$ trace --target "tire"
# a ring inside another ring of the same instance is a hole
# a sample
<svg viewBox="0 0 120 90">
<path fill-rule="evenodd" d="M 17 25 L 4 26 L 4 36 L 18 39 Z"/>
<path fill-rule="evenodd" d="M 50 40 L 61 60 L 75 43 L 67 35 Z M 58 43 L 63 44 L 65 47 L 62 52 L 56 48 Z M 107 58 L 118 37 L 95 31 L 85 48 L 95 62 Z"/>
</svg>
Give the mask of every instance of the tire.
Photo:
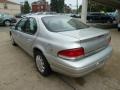
<svg viewBox="0 0 120 90">
<path fill-rule="evenodd" d="M 15 46 L 17 46 L 16 42 L 14 40 L 12 35 L 10 35 L 12 45 Z"/>
<path fill-rule="evenodd" d="M 4 23 L 5 26 L 10 26 L 11 24 L 12 23 L 8 20 L 4 21 Z"/>
<path fill-rule="evenodd" d="M 47 61 L 47 60 L 43 54 L 39 51 L 36 51 L 34 56 L 37 69 L 42 76 L 49 76 L 51 73 L 52 72 L 49 64 Z"/>
</svg>

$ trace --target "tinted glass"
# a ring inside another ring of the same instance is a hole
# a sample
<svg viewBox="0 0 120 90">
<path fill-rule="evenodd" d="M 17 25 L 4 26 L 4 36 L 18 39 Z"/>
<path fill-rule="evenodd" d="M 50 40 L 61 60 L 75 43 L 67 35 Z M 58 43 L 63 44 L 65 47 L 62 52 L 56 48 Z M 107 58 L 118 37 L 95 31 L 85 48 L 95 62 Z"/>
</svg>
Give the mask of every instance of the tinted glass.
<svg viewBox="0 0 120 90">
<path fill-rule="evenodd" d="M 86 25 L 81 22 L 80 21 L 80 20 L 74 18 L 63 16 L 49 16 L 47 17 L 43 17 L 42 20 L 47 29 L 53 32 L 58 32 L 69 31 L 82 29 L 90 27 Z"/>
<path fill-rule="evenodd" d="M 33 33 L 34 35 L 37 30 L 37 23 L 35 19 L 33 18 L 29 18 L 29 19 L 25 25 L 25 27 L 24 32 L 28 34 L 31 34 L 32 35 Z"/>
<path fill-rule="evenodd" d="M 23 18 L 25 19 L 21 19 L 18 23 L 15 28 L 16 30 L 21 31 L 25 28 L 25 24 L 27 20 L 27 18 Z"/>
</svg>

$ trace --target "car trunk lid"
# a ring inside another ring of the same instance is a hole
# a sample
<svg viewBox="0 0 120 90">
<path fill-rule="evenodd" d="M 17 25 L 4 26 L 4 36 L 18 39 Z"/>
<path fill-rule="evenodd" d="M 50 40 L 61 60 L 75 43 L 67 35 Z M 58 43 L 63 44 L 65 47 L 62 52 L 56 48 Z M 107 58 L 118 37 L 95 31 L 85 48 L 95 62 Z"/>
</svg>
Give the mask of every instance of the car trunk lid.
<svg viewBox="0 0 120 90">
<path fill-rule="evenodd" d="M 97 52 L 104 49 L 105 48 L 109 45 L 109 40 L 110 38 L 109 31 L 105 30 L 107 31 L 99 29 L 91 27 L 91 28 L 77 30 L 73 31 L 61 32 L 58 33 L 65 35 L 76 38 L 77 39 L 78 39 L 77 43 L 80 43 L 80 46 L 84 48 L 86 56 L 87 55 L 89 55 Z"/>
</svg>

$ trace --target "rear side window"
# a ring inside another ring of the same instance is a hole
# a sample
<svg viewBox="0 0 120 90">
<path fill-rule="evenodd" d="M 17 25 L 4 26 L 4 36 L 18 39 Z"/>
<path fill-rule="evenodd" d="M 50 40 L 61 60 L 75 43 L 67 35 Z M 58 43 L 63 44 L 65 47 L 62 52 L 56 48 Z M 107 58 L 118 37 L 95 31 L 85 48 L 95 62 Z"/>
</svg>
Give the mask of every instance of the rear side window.
<svg viewBox="0 0 120 90">
<path fill-rule="evenodd" d="M 80 23 L 80 20 L 70 17 L 64 16 L 49 16 L 47 17 L 43 17 L 42 20 L 44 24 L 49 31 L 56 32 L 70 31 L 82 29 L 90 27 L 88 26 L 87 25 L 82 23 L 81 21 Z"/>
</svg>

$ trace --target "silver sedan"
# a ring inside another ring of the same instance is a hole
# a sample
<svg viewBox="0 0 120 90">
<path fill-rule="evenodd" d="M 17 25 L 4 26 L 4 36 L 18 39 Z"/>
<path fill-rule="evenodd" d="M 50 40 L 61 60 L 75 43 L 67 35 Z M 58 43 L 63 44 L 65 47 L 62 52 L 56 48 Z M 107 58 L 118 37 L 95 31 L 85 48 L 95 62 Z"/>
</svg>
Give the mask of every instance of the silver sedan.
<svg viewBox="0 0 120 90">
<path fill-rule="evenodd" d="M 103 66 L 109 58 L 110 57 L 112 52 L 112 48 L 110 45 L 111 37 L 109 31 L 95 28 L 87 26 L 88 25 L 84 24 L 77 19 L 71 17 L 59 15 L 33 15 L 22 18 L 10 31 L 11 40 L 13 45 L 18 45 L 30 55 L 34 57 L 38 71 L 44 76 L 46 76 L 50 75 L 52 71 L 58 72 L 72 77 L 78 77 L 82 76 Z"/>
</svg>

